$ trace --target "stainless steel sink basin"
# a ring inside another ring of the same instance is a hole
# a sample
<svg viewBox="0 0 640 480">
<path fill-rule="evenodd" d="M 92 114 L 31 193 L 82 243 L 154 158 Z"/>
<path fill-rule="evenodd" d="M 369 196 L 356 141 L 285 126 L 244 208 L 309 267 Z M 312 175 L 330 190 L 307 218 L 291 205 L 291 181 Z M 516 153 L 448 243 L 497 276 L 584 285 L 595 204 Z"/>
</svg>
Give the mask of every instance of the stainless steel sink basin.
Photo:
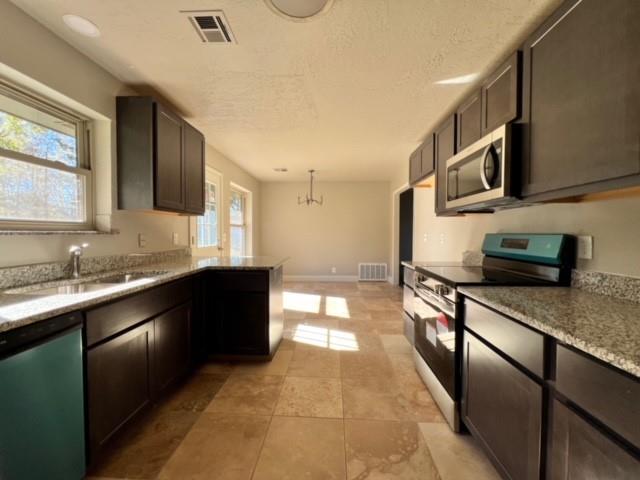
<svg viewBox="0 0 640 480">
<path fill-rule="evenodd" d="M 37 288 L 37 286 L 20 288 L 6 291 L 5 293 L 16 294 L 44 296 L 53 295 L 72 295 L 98 291 L 119 285 L 146 280 L 151 281 L 155 277 L 168 273 L 167 271 L 143 271 L 139 272 L 127 272 L 104 277 L 96 278 L 83 281 L 76 281 L 72 283 L 69 281 L 61 282 L 56 285 Z"/>
<path fill-rule="evenodd" d="M 44 296 L 53 295 L 71 295 L 91 292 L 100 290 L 112 286 L 111 284 L 85 283 L 76 283 L 78 284 L 64 285 L 25 292 L 23 294 L 32 295 L 40 295 Z M 14 293 L 13 291 L 8 293 Z"/>
</svg>

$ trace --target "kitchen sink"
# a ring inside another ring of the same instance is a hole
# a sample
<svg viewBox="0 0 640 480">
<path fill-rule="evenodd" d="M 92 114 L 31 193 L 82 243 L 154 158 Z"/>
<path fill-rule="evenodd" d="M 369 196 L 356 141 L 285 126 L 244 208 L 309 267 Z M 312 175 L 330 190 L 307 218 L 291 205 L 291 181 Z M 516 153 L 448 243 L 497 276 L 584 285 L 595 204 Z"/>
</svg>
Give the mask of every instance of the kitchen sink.
<svg viewBox="0 0 640 480">
<path fill-rule="evenodd" d="M 138 281 L 146 284 L 145 280 L 150 282 L 155 277 L 168 273 L 167 271 L 140 271 L 138 272 L 129 272 L 121 273 L 105 277 L 96 278 L 85 280 L 69 280 L 53 285 L 43 286 L 41 289 L 36 286 L 24 287 L 6 291 L 5 293 L 16 294 L 44 296 L 55 295 L 72 295 L 93 292 L 113 287 L 117 285 L 121 285 Z"/>
</svg>

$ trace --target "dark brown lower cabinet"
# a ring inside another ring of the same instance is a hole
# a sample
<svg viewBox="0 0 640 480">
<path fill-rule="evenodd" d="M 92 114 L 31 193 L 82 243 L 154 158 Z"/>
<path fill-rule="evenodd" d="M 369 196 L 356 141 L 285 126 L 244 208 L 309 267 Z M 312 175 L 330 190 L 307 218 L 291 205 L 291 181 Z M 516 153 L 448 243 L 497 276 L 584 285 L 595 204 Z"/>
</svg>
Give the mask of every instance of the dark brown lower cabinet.
<svg viewBox="0 0 640 480">
<path fill-rule="evenodd" d="M 230 292 L 221 297 L 217 298 L 214 313 L 217 325 L 217 341 L 220 353 L 234 355 L 269 355 L 268 327 L 269 325 L 267 292 Z"/>
<path fill-rule="evenodd" d="M 490 348 L 467 330 L 464 334 L 462 415 L 464 422 L 480 442 L 503 477 L 518 480 L 536 480 L 540 479 L 542 409 L 543 387 Z"/>
<path fill-rule="evenodd" d="M 180 378 L 188 371 L 191 361 L 191 335 L 190 328 L 192 307 L 191 302 L 177 307 L 159 316 L 154 319 L 154 345 L 155 355 L 154 370 L 155 390 L 159 392 L 163 390 Z"/>
<path fill-rule="evenodd" d="M 551 441 L 548 445 L 548 464 L 547 479 L 552 480 L 579 480 L 590 479 L 623 480 L 635 480 L 640 478 L 640 461 L 618 445 L 572 410 L 558 401 L 554 399 L 552 411 Z"/>
<path fill-rule="evenodd" d="M 88 350 L 87 355 L 87 386 L 89 433 L 89 446 L 92 453 L 98 452 L 108 439 L 132 417 L 152 401 L 152 390 L 151 371 L 152 373 L 154 328 L 152 320 L 130 331 Z"/>
</svg>

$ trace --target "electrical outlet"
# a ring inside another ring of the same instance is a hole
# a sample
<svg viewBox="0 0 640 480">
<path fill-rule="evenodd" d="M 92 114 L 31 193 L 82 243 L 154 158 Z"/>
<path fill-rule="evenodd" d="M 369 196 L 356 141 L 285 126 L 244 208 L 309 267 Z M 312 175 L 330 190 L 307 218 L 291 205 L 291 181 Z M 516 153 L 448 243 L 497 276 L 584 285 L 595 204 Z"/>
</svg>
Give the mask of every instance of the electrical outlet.
<svg viewBox="0 0 640 480">
<path fill-rule="evenodd" d="M 146 237 L 144 234 L 140 233 L 138 235 L 138 247 L 140 248 L 144 248 L 146 245 Z"/>
<path fill-rule="evenodd" d="M 331 272 L 332 274 L 336 274 L 337 270 L 335 266 L 333 267 L 331 267 Z"/>
<path fill-rule="evenodd" d="M 444 245 L 446 240 L 446 236 L 445 233 L 441 233 L 439 238 L 441 246 L 442 245 Z"/>
<path fill-rule="evenodd" d="M 179 243 L 179 235 L 177 232 L 173 232 L 172 235 L 172 239 L 173 245 L 178 245 Z"/>
<path fill-rule="evenodd" d="M 582 259 L 589 260 L 593 259 L 593 236 L 578 236 L 578 258 Z"/>
<path fill-rule="evenodd" d="M 423 235 L 423 243 L 427 243 L 428 241 L 428 235 L 429 234 L 425 233 Z"/>
</svg>

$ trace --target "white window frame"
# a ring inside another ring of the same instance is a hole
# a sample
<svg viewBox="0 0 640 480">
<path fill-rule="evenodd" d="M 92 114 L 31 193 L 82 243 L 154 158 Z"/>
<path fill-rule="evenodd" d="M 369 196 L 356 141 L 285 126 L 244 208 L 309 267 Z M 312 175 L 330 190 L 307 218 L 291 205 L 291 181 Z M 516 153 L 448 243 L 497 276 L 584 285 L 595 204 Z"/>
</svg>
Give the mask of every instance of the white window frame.
<svg viewBox="0 0 640 480">
<path fill-rule="evenodd" d="M 76 125 L 77 154 L 78 167 L 70 167 L 62 163 L 50 161 L 26 154 L 0 148 L 0 156 L 10 159 L 55 170 L 76 174 L 83 178 L 84 186 L 84 207 L 85 217 L 82 222 L 71 222 L 57 221 L 0 219 L 0 230 L 32 230 L 73 231 L 94 230 L 94 212 L 93 174 L 91 167 L 90 149 L 91 131 L 91 124 L 89 120 L 76 113 L 61 107 L 49 100 L 26 91 L 12 84 L 0 79 L 0 94 L 31 107 Z"/>
<path fill-rule="evenodd" d="M 217 225 L 217 235 L 218 243 L 215 245 L 202 246 L 198 245 L 198 219 L 203 216 L 192 216 L 190 222 L 190 228 L 191 246 L 195 254 L 206 255 L 219 255 L 223 248 L 223 232 L 222 230 L 224 214 L 224 208 L 222 204 L 223 192 L 223 178 L 222 174 L 210 166 L 206 166 L 205 171 L 205 182 L 215 183 L 216 187 Z"/>
<path fill-rule="evenodd" d="M 229 220 L 230 236 L 232 227 L 241 227 L 244 231 L 243 239 L 244 239 L 243 251 L 241 256 L 246 256 L 248 249 L 248 241 L 249 237 L 247 215 L 249 197 L 249 193 L 245 190 L 237 186 L 232 184 L 230 189 L 231 193 L 236 193 L 240 195 L 242 199 L 242 223 L 233 223 L 231 217 L 231 213 L 229 212 Z M 229 200 L 229 211 L 231 206 L 231 194 Z M 233 254 L 230 249 L 231 256 Z M 229 248 L 231 249 L 231 243 Z"/>
</svg>

